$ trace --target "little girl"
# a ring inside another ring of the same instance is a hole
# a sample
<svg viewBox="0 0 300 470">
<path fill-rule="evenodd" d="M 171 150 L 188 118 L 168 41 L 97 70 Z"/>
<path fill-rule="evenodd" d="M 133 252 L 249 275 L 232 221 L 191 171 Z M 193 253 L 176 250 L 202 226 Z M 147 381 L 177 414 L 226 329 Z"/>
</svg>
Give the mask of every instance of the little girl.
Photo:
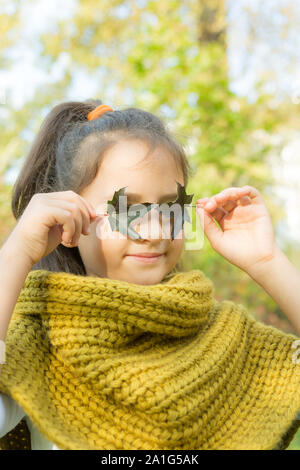
<svg viewBox="0 0 300 470">
<path fill-rule="evenodd" d="M 113 229 L 106 210 L 116 191 L 125 188 L 129 203 L 170 203 L 177 198 L 177 183 L 186 188 L 191 169 L 182 147 L 157 116 L 136 108 L 115 110 L 98 100 L 58 104 L 47 116 L 34 142 L 14 188 L 11 208 L 18 223 L 0 250 L 0 294 L 2 301 L 0 320 L 0 339 L 7 352 L 0 374 L 0 449 L 285 449 L 300 426 L 300 364 L 297 355 L 298 337 L 258 322 L 245 308 L 230 301 L 216 302 L 212 283 L 201 270 L 183 271 L 179 261 L 184 245 L 184 230 L 174 239 L 162 236 L 133 238 Z M 281 251 L 275 241 L 270 217 L 260 193 L 250 185 L 240 188 L 228 188 L 215 196 L 197 200 L 197 211 L 203 223 L 202 227 L 213 248 L 230 262 L 244 270 L 270 294 L 287 315 L 300 335 L 300 274 Z M 111 237 L 101 237 L 106 231 Z"/>
</svg>

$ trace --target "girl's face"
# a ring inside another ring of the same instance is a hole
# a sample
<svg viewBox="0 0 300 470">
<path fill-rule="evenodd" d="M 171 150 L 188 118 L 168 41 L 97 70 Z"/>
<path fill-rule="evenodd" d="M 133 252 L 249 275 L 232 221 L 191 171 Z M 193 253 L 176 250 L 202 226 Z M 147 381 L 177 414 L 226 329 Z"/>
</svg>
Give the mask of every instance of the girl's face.
<svg viewBox="0 0 300 470">
<path fill-rule="evenodd" d="M 184 228 L 173 241 L 170 237 L 166 238 L 163 230 L 148 230 L 147 237 L 143 237 L 146 232 L 139 232 L 144 239 L 132 239 L 128 236 L 116 231 L 112 232 L 107 217 L 99 217 L 90 225 L 91 233 L 86 236 L 81 236 L 78 243 L 78 248 L 88 275 L 126 281 L 138 284 L 151 285 L 159 283 L 171 270 L 177 262 L 184 246 Z M 95 179 L 79 194 L 94 206 L 97 212 L 106 212 L 107 202 L 113 198 L 114 192 L 126 186 L 125 194 L 134 193 L 134 198 L 127 198 L 127 204 L 134 204 L 148 202 L 155 204 L 174 201 L 177 197 L 177 181 L 184 186 L 182 171 L 176 167 L 175 160 L 165 148 L 160 147 L 156 148 L 148 159 L 141 163 L 148 150 L 147 144 L 139 140 L 124 140 L 119 142 L 106 152 Z M 155 262 L 146 263 L 130 255 L 145 253 L 161 253 Z M 154 208 L 147 215 L 156 213 Z M 158 219 L 157 227 L 162 228 Z"/>
</svg>

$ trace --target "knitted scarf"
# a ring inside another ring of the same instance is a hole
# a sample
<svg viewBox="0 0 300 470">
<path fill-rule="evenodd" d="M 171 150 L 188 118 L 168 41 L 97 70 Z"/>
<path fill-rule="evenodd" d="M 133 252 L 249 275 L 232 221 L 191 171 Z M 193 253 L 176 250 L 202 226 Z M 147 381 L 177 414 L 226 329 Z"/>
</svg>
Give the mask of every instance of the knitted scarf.
<svg viewBox="0 0 300 470">
<path fill-rule="evenodd" d="M 6 338 L 6 361 L 0 376 L 0 391 L 9 395 L 16 400 L 43 435 L 63 450 L 111 450 L 256 449 L 261 450 L 286 448 L 300 425 L 296 418 L 300 408 L 300 365 L 292 360 L 292 344 L 298 337 L 257 321 L 243 306 L 226 300 L 219 302 L 214 298 L 215 290 L 211 280 L 200 270 L 177 273 L 165 282 L 152 285 L 140 285 L 117 280 L 38 270 L 29 272 L 15 307 Z"/>
</svg>

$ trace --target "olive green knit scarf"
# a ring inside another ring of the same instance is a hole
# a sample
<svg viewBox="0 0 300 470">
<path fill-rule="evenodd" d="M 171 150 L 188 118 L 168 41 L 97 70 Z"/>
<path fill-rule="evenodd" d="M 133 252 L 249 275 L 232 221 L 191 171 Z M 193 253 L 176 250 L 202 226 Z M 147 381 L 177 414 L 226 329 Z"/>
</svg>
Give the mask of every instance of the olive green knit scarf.
<svg viewBox="0 0 300 470">
<path fill-rule="evenodd" d="M 9 395 L 19 403 L 42 434 L 61 449 L 165 449 L 286 449 L 300 424 L 295 418 L 300 410 L 300 365 L 292 360 L 292 344 L 298 337 L 257 321 L 242 305 L 227 301 L 218 302 L 214 297 L 214 285 L 200 270 L 178 273 L 165 282 L 153 285 L 140 285 L 117 280 L 37 270 L 29 273 L 17 302 L 6 338 L 6 361 L 0 377 L 0 391 Z"/>
</svg>

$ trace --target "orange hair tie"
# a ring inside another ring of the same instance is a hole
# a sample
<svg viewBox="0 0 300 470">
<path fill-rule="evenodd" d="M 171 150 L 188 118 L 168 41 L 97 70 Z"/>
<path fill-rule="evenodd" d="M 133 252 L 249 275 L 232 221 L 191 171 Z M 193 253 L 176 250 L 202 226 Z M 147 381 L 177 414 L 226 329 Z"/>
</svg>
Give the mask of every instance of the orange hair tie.
<svg viewBox="0 0 300 470">
<path fill-rule="evenodd" d="M 103 114 L 106 112 L 110 111 L 114 111 L 113 110 L 109 105 L 101 104 L 103 105 L 100 105 L 93 110 L 87 115 L 87 119 L 90 121 L 98 118 Z"/>
</svg>

